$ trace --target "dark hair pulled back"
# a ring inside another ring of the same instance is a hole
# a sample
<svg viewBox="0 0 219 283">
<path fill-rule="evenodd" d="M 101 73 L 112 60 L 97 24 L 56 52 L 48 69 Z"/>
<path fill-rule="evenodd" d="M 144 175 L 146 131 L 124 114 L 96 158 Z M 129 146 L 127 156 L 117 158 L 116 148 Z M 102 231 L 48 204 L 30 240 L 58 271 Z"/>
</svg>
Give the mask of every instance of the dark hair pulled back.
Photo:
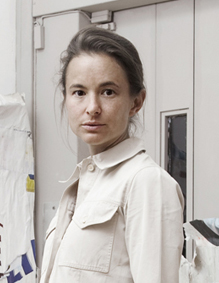
<svg viewBox="0 0 219 283">
<path fill-rule="evenodd" d="M 107 30 L 100 28 L 94 27 L 90 27 L 81 30 L 73 37 L 68 46 L 67 50 L 63 53 L 61 57 L 61 61 L 62 65 L 61 72 L 60 84 L 62 92 L 64 96 L 63 107 L 65 102 L 66 96 L 66 75 L 68 66 L 71 60 L 76 57 L 83 53 L 90 54 L 105 54 L 115 59 L 125 71 L 130 87 L 130 95 L 134 97 L 138 95 L 141 90 L 145 88 L 144 85 L 143 71 L 142 64 L 137 51 L 133 44 L 125 38 L 117 34 Z"/>
</svg>

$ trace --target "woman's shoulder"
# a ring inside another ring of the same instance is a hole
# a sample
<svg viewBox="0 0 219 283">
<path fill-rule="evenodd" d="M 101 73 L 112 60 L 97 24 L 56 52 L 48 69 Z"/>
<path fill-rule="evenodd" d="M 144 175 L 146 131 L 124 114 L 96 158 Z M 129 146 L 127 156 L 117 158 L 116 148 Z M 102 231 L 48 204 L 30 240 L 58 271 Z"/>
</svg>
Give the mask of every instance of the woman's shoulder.
<svg viewBox="0 0 219 283">
<path fill-rule="evenodd" d="M 157 186 L 164 188 L 174 188 L 174 189 L 179 186 L 175 179 L 165 170 L 161 167 L 145 152 L 140 152 L 142 153 L 139 153 L 129 160 L 127 160 L 127 162 L 126 166 L 132 169 L 131 170 L 127 175 L 128 181 L 131 186 L 136 186 L 138 185 L 143 188 L 144 187 L 149 187 L 153 186 L 154 188 Z"/>
<path fill-rule="evenodd" d="M 165 170 L 158 165 L 150 156 L 145 153 L 135 156 L 130 162 L 133 166 L 132 174 L 128 175 L 128 188 L 127 201 L 130 200 L 136 199 L 140 202 L 140 199 L 144 200 L 148 199 L 150 200 L 154 199 L 158 200 L 159 199 L 166 203 L 175 199 L 175 203 L 179 204 L 180 208 L 184 206 L 183 196 L 179 185 L 175 179 Z"/>
<path fill-rule="evenodd" d="M 170 177 L 170 175 L 153 160 L 150 155 L 145 152 L 147 151 L 142 151 L 140 152 L 128 160 L 127 159 L 125 167 L 126 166 L 132 168 L 133 175 L 147 174 L 152 175 L 150 174 L 157 175 L 163 175 L 167 177 Z"/>
</svg>

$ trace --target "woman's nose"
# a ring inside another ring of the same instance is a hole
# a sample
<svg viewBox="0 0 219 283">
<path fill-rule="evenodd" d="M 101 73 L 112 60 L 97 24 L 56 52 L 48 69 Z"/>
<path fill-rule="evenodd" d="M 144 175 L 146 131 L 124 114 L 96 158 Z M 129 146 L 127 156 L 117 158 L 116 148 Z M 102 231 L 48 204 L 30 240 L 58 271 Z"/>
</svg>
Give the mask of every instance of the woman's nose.
<svg viewBox="0 0 219 283">
<path fill-rule="evenodd" d="M 86 108 L 86 113 L 92 116 L 95 116 L 100 114 L 101 112 L 100 102 L 98 96 L 96 95 L 90 95 L 88 101 L 87 110 Z"/>
</svg>

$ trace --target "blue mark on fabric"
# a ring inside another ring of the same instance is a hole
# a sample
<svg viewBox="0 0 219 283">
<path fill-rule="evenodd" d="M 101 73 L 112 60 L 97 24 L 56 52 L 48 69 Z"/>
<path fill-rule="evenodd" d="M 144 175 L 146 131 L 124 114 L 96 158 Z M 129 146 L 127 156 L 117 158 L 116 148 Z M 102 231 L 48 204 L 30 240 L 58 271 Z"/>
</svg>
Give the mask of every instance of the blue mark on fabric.
<svg viewBox="0 0 219 283">
<path fill-rule="evenodd" d="M 36 251 L 35 240 L 33 240 L 35 239 L 31 240 L 32 249 L 35 261 L 36 263 Z"/>
<path fill-rule="evenodd" d="M 34 180 L 34 175 L 33 174 L 29 174 L 29 178 L 32 180 Z"/>
<path fill-rule="evenodd" d="M 11 271 L 9 277 L 7 277 L 7 279 L 8 283 L 14 283 L 22 279 L 22 274 L 21 276 L 20 272 L 15 275 L 14 276 L 14 271 Z"/>
<path fill-rule="evenodd" d="M 21 262 L 22 268 L 25 274 L 26 275 L 34 271 L 29 260 L 27 254 L 23 254 L 25 255 L 22 255 Z M 15 276 L 14 271 L 15 270 L 12 270 L 7 278 L 7 283 L 14 283 L 22 279 L 23 277 L 21 273 L 19 271 Z M 36 263 L 36 254 L 35 241 L 34 238 L 31 242 L 32 250 L 35 261 Z"/>
<path fill-rule="evenodd" d="M 23 255 L 22 256 L 22 267 L 24 271 L 24 272 L 26 275 L 32 272 L 33 270 L 28 259 L 27 254 Z"/>
</svg>

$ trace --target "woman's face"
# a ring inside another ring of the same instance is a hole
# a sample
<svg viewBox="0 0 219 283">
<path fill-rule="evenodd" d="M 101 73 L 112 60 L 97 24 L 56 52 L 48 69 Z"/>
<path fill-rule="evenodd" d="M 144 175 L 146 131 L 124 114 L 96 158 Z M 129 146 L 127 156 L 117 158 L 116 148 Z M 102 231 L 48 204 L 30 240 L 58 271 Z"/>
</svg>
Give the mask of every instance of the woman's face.
<svg viewBox="0 0 219 283">
<path fill-rule="evenodd" d="M 111 147 L 128 137 L 128 128 L 129 118 L 137 112 L 135 104 L 135 99 L 130 96 L 129 84 L 125 73 L 116 60 L 106 55 L 100 54 L 83 54 L 72 59 L 68 66 L 66 77 L 66 105 L 70 127 L 74 133 L 89 145 L 91 154 L 97 154 Z"/>
</svg>

